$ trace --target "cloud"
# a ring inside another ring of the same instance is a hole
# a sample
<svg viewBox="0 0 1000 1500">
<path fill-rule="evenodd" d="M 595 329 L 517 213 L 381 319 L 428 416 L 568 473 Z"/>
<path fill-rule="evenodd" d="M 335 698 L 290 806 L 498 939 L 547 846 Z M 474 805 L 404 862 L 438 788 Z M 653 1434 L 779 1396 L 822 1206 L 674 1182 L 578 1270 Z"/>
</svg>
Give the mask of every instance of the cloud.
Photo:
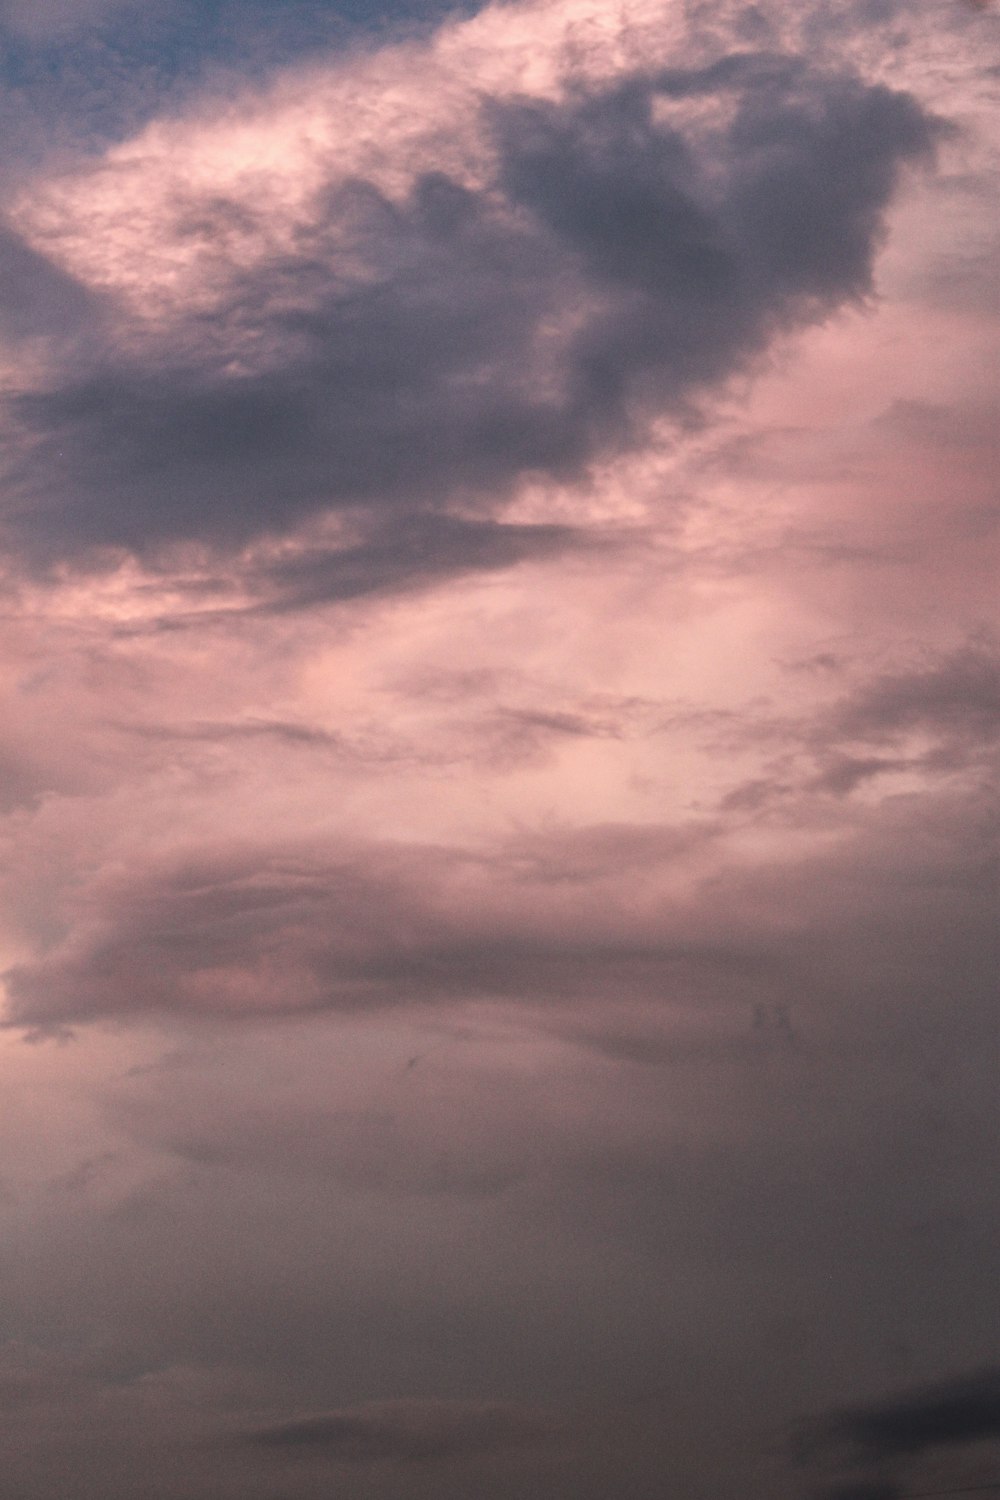
<svg viewBox="0 0 1000 1500">
<path fill-rule="evenodd" d="M 503 848 L 487 854 L 445 846 L 348 845 L 194 848 L 184 857 L 125 874 L 112 869 L 89 885 L 64 942 L 36 963 L 13 966 L 5 977 L 13 1022 L 46 1023 L 155 1012 L 262 1015 L 498 996 L 521 998 L 601 992 L 610 984 L 644 992 L 678 971 L 734 972 L 763 963 L 751 938 L 663 931 L 663 926 L 628 914 L 629 871 L 602 859 L 584 886 L 553 890 L 529 870 L 522 879 Z M 658 870 L 644 870 L 649 833 L 636 830 L 639 881 Z M 619 858 L 630 859 L 628 831 L 615 844 Z M 670 830 L 663 845 L 668 863 L 678 841 Z"/>
<path fill-rule="evenodd" d="M 69 361 L 9 400 L 8 544 L 49 560 L 109 547 L 148 555 L 181 540 L 234 550 L 259 537 L 288 534 L 318 513 L 360 517 L 366 538 L 345 554 L 303 560 L 301 586 L 337 598 L 552 549 L 551 531 L 487 529 L 514 486 L 528 475 L 572 478 L 597 457 L 639 443 L 653 414 L 678 413 L 758 356 L 781 331 L 812 322 L 870 290 L 873 259 L 900 168 L 930 154 L 939 129 L 912 97 L 789 57 L 729 55 L 711 67 L 622 76 L 611 85 L 571 87 L 561 100 L 487 98 L 474 131 L 484 144 L 485 179 L 468 181 L 425 148 L 402 193 L 320 158 L 320 185 L 274 243 L 248 189 L 182 188 L 169 225 L 181 278 L 203 262 L 188 244 L 214 247 L 192 295 L 147 326 L 146 336 L 105 342 L 103 355 Z M 110 273 L 142 286 L 143 264 L 125 245 Z M 57 257 L 87 233 L 71 223 L 44 241 Z"/>
<path fill-rule="evenodd" d="M 136 0 L 39 0 L 3 0 L 0 4 L 0 23 L 36 42 L 46 40 L 62 32 L 74 30 L 101 21 L 116 12 L 127 10 L 135 5 Z"/>
<path fill-rule="evenodd" d="M 866 1461 L 897 1460 L 927 1452 L 1000 1437 L 1000 1369 L 985 1368 L 975 1372 L 920 1388 L 892 1399 L 840 1411 L 819 1423 L 813 1439 L 818 1447 L 846 1447 Z"/>
<path fill-rule="evenodd" d="M 1000 657 L 993 636 L 982 630 L 951 649 L 925 650 L 921 659 L 850 674 L 840 694 L 797 723 L 788 717 L 754 723 L 752 714 L 742 716 L 732 738 L 758 736 L 775 747 L 771 773 L 741 784 L 724 794 L 719 806 L 724 814 L 764 812 L 782 803 L 801 812 L 811 806 L 814 795 L 847 798 L 882 778 L 915 775 L 926 777 L 964 775 L 973 784 L 983 773 L 989 775 L 1000 746 Z M 839 671 L 834 661 L 803 665 L 828 672 Z M 720 747 L 728 752 L 733 743 L 724 737 Z"/>
<path fill-rule="evenodd" d="M 858 682 L 820 718 L 809 735 L 819 768 L 808 789 L 844 797 L 879 776 L 915 770 L 931 775 L 988 769 L 1000 749 L 1000 656 L 992 640 L 982 635 L 948 651 L 927 654 L 921 663 L 878 672 Z M 871 752 L 893 746 L 896 754 Z"/>
<path fill-rule="evenodd" d="M 247 569 L 247 582 L 255 594 L 254 612 L 280 612 L 431 585 L 456 573 L 509 568 L 523 561 L 586 545 L 593 539 L 567 525 L 506 523 L 440 515 L 403 513 L 389 523 L 370 530 L 361 540 L 340 547 L 303 545 L 288 556 L 263 560 Z"/>
<path fill-rule="evenodd" d="M 537 1410 L 500 1403 L 418 1400 L 363 1404 L 261 1428 L 247 1439 L 254 1445 L 281 1453 L 297 1452 L 341 1463 L 393 1462 L 402 1464 L 447 1460 L 550 1442 L 558 1429 L 551 1416 Z"/>
<path fill-rule="evenodd" d="M 183 1120 L 178 1118 L 175 1100 L 116 1101 L 114 1114 L 134 1136 L 199 1167 L 255 1174 L 270 1172 L 287 1179 L 289 1172 L 342 1188 L 348 1193 L 484 1200 L 506 1193 L 525 1179 L 531 1154 L 530 1127 L 526 1122 L 522 1139 L 509 1131 L 504 1102 L 479 1079 L 479 1100 L 471 1087 L 462 1099 L 434 1097 L 434 1090 L 407 1088 L 404 1099 L 388 1100 L 385 1108 L 309 1109 L 296 1100 L 281 1107 L 262 1105 L 249 1111 L 240 1103 L 220 1120 L 217 1098 L 211 1111 L 192 1100 Z M 403 1070 L 409 1075 L 422 1061 L 419 1055 Z"/>
<path fill-rule="evenodd" d="M 1000 743 L 1000 654 L 990 640 L 980 638 L 914 668 L 880 673 L 858 689 L 834 712 L 834 723 L 844 737 L 884 741 L 913 730 L 924 730 L 947 742 L 970 747 L 989 746 Z"/>
<path fill-rule="evenodd" d="M 679 1013 L 750 1018 L 759 1003 L 818 1016 L 825 999 L 852 1014 L 874 1003 L 884 1030 L 897 1010 L 917 1037 L 940 986 L 962 997 L 963 1025 L 977 1025 L 995 955 L 994 926 L 983 877 L 990 864 L 981 799 L 959 790 L 940 798 L 890 799 L 882 809 L 869 809 L 826 850 L 810 849 L 811 825 L 805 820 L 805 844 L 770 858 L 740 856 L 740 825 L 580 827 L 478 846 L 337 840 L 195 843 L 167 859 L 123 854 L 67 894 L 61 941 L 7 970 L 8 1024 L 42 1027 L 109 1017 L 212 1015 L 246 1019 L 330 1010 L 348 1013 L 497 999 L 551 1010 L 554 1025 L 563 1006 L 574 1005 L 580 1036 L 622 1051 L 622 1020 L 634 1005 L 648 1008 L 640 1033 Z"/>
<path fill-rule="evenodd" d="M 602 1500 L 623 1494 L 893 1500 L 987 1465 L 997 1438 L 902 1451 L 900 1436 L 860 1437 L 859 1419 L 940 1391 L 903 1387 L 990 1359 L 982 1317 L 997 1284 L 995 796 L 986 780 L 999 702 L 985 532 L 972 526 L 990 474 L 985 318 L 927 304 L 925 272 L 944 244 L 977 246 L 989 200 L 931 179 L 892 189 L 937 133 L 929 108 L 963 121 L 941 164 L 988 187 L 976 155 L 983 53 L 963 55 L 936 0 L 862 5 L 891 19 L 861 36 L 855 4 L 521 0 L 391 49 L 344 48 L 212 102 L 178 83 L 168 119 L 158 78 L 189 67 L 158 20 L 99 66 L 88 39 L 73 61 L 106 95 L 116 146 L 55 145 L 3 222 L 12 289 L 0 353 L 10 544 L 0 603 L 0 969 L 5 970 L 3 1210 L 19 1227 L 0 1247 L 7 1345 L 0 1353 L 7 1484 L 23 1500 L 79 1493 L 121 1500 L 144 1472 L 166 1499 L 328 1500 L 332 1486 L 394 1500 Z M 782 1437 L 800 1411 L 823 1413 L 809 1465 L 795 1470 Z M 155 123 L 119 129 L 137 90 Z"/>
<path fill-rule="evenodd" d="M 15 338 L 26 335 L 70 335 L 92 325 L 99 317 L 98 302 L 92 292 L 29 245 L 12 229 L 0 223 L 0 332 Z"/>
<path fill-rule="evenodd" d="M 890 1481 L 859 1481 L 837 1486 L 834 1490 L 825 1490 L 816 1500 L 904 1500 L 903 1492 L 899 1486 Z"/>
</svg>

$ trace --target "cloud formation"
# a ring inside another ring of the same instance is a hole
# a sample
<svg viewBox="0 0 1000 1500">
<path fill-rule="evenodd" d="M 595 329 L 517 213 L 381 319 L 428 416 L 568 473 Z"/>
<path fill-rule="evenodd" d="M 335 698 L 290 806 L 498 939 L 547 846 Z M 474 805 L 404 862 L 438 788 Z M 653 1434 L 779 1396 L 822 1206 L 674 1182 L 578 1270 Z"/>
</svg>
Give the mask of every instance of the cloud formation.
<svg viewBox="0 0 1000 1500">
<path fill-rule="evenodd" d="M 158 1500 L 329 1500 L 331 1483 L 373 1500 L 661 1500 L 662 1495 L 886 1500 L 995 1475 L 993 1306 L 998 1268 L 996 753 L 1000 723 L 995 576 L 996 126 L 989 16 L 936 1 L 518 0 L 393 31 L 407 0 L 341 22 L 320 0 L 168 0 L 144 7 L 54 1 L 2 7 L 0 231 L 0 937 L 3 1160 L 0 1164 L 0 1379 L 6 1484 L 18 1500 L 134 1500 L 135 1475 L 154 1475 Z"/>
<path fill-rule="evenodd" d="M 390 846 L 333 849 L 268 847 L 194 851 L 160 869 L 113 873 L 90 889 L 65 944 L 36 966 L 15 967 L 6 975 L 12 1022 L 26 1025 L 167 1010 L 245 1014 L 336 1008 L 350 1010 L 450 998 L 535 997 L 602 990 L 612 976 L 630 991 L 662 984 L 673 970 L 756 968 L 755 943 L 722 936 L 668 933 L 663 922 L 628 914 L 628 877 L 602 859 L 566 893 L 549 887 L 543 869 L 521 876 L 505 851 L 485 857 L 469 849 Z M 616 854 L 636 868 L 628 830 L 623 830 Z M 640 830 L 637 850 L 641 880 L 648 839 Z M 668 861 L 677 837 L 667 829 L 663 840 Z M 530 845 L 522 854 L 532 863 L 536 856 Z"/>
<path fill-rule="evenodd" d="M 207 309 L 178 307 L 146 343 L 66 363 L 7 403 L 12 452 L 7 533 L 12 544 L 50 559 L 121 546 L 147 556 L 165 544 L 191 540 L 231 549 L 333 509 L 377 519 L 386 537 L 336 559 L 343 594 L 383 587 L 396 548 L 412 555 L 417 533 L 428 570 L 454 571 L 491 557 L 486 538 L 436 514 L 454 504 L 496 510 L 518 480 L 534 474 L 566 480 L 599 456 L 638 442 L 652 414 L 676 412 L 742 368 L 785 329 L 809 323 L 868 292 L 883 219 L 901 167 L 930 154 L 939 129 L 913 97 L 790 57 L 735 53 L 708 67 L 621 76 L 609 87 L 572 87 L 561 100 L 488 99 L 475 132 L 486 142 L 485 178 L 474 185 L 427 162 L 393 195 L 371 178 L 339 175 L 336 156 L 323 160 L 306 216 L 289 225 L 283 250 L 261 250 L 264 227 L 252 199 L 197 193 L 174 205 L 171 231 L 182 266 L 188 239 L 217 246 Z M 530 544 L 522 529 L 506 552 Z"/>
<path fill-rule="evenodd" d="M 815 1439 L 819 1444 L 852 1447 L 864 1461 L 907 1458 L 926 1451 L 1000 1438 L 1000 1370 L 985 1369 L 903 1394 L 897 1398 L 839 1412 L 821 1424 Z"/>
<path fill-rule="evenodd" d="M 662 1007 L 717 1004 L 748 1014 L 761 1001 L 785 1007 L 818 990 L 850 1004 L 852 986 L 895 1007 L 912 985 L 911 1004 L 938 979 L 963 986 L 966 1006 L 979 1007 L 997 951 L 989 901 L 990 841 L 981 797 L 963 792 L 924 802 L 922 818 L 906 803 L 865 819 L 831 851 L 744 862 L 732 859 L 739 841 L 718 826 L 586 828 L 477 849 L 446 845 L 326 843 L 196 846 L 159 863 L 135 857 L 93 877 L 69 900 L 64 938 L 37 960 L 12 966 L 6 974 L 9 1024 L 46 1026 L 110 1016 L 213 1014 L 232 1018 L 506 999 L 535 1005 L 598 1002 L 613 1035 L 615 1010 L 641 1000 Z M 878 870 L 884 886 L 874 904 L 866 886 Z M 807 836 L 815 815 L 800 806 L 796 816 Z M 694 902 L 687 886 L 691 880 L 707 894 Z"/>
<path fill-rule="evenodd" d="M 370 1404 L 288 1421 L 261 1429 L 248 1440 L 260 1448 L 320 1456 L 332 1462 L 353 1464 L 385 1461 L 397 1463 L 437 1462 L 500 1449 L 515 1448 L 551 1441 L 555 1430 L 553 1419 L 543 1412 L 495 1403 L 412 1401 Z"/>
<path fill-rule="evenodd" d="M 986 1366 L 968 1374 L 943 1380 L 885 1399 L 837 1411 L 816 1423 L 803 1434 L 801 1456 L 807 1461 L 834 1460 L 871 1473 L 832 1490 L 823 1490 L 823 1500 L 896 1500 L 909 1494 L 963 1494 L 991 1488 L 990 1481 L 976 1483 L 977 1470 L 967 1470 L 967 1483 L 953 1467 L 938 1483 L 932 1478 L 914 1478 L 913 1465 L 923 1458 L 972 1451 L 977 1444 L 1000 1443 L 1000 1371 Z"/>
</svg>

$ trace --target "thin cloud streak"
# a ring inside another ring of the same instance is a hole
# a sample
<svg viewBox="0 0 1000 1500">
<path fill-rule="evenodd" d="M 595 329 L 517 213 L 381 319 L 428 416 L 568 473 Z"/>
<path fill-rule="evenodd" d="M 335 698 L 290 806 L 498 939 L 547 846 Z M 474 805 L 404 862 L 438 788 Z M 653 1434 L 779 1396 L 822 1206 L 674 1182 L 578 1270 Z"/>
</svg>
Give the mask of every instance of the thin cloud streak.
<svg viewBox="0 0 1000 1500">
<path fill-rule="evenodd" d="M 341 1463 L 395 1462 L 400 1463 L 429 1463 L 497 1449 L 553 1440 L 553 1420 L 539 1413 L 495 1404 L 411 1402 L 360 1407 L 287 1421 L 255 1432 L 248 1440 L 262 1449 L 287 1450 L 315 1453 Z"/>
</svg>

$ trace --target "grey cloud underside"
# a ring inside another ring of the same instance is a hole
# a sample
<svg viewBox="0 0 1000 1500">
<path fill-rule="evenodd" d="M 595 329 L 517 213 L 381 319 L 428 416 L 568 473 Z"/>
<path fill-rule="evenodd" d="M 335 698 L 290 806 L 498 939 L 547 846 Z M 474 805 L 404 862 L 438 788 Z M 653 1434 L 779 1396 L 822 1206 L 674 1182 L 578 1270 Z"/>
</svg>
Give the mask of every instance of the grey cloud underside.
<svg viewBox="0 0 1000 1500">
<path fill-rule="evenodd" d="M 844 1446 L 857 1450 L 866 1460 L 898 1459 L 934 1450 L 987 1440 L 1000 1440 L 1000 1369 L 990 1368 L 922 1388 L 888 1400 L 839 1412 L 820 1425 L 812 1440 L 819 1448 Z"/>
<path fill-rule="evenodd" d="M 495 178 L 480 192 L 428 170 L 398 204 L 361 179 L 330 188 L 316 224 L 300 232 L 295 253 L 247 273 L 233 267 L 225 304 L 212 316 L 176 327 L 148 361 L 116 355 L 67 357 L 63 378 L 17 397 L 7 414 L 13 433 L 7 533 L 11 545 L 44 559 L 111 545 L 150 555 L 162 544 L 190 538 L 225 547 L 289 529 L 332 506 L 367 517 L 377 541 L 353 562 L 311 562 L 318 594 L 351 595 L 401 571 L 392 549 L 409 547 L 422 526 L 430 573 L 491 564 L 490 539 L 461 537 L 425 517 L 457 503 L 486 514 L 525 473 L 570 478 L 597 456 L 637 441 L 650 414 L 689 411 L 691 401 L 744 366 L 782 330 L 811 321 L 868 291 L 883 218 L 902 165 L 930 154 L 939 128 L 908 95 L 810 69 L 800 58 L 731 56 L 710 69 L 631 78 L 607 92 L 574 94 L 564 104 L 495 101 L 485 106 L 485 123 L 496 148 Z M 698 133 L 661 116 L 693 98 L 724 102 L 726 122 Z M 346 281 L 337 261 L 345 243 L 366 263 L 363 280 Z M 225 372 L 249 348 L 267 351 L 240 376 Z"/>
<path fill-rule="evenodd" d="M 263 849 L 196 851 L 183 866 L 145 872 L 138 883 L 105 891 L 94 923 L 85 917 L 65 948 L 37 965 L 8 972 L 12 1019 L 30 1024 L 148 1011 L 273 1012 L 334 1008 L 350 1011 L 418 1002 L 490 997 L 533 998 L 602 993 L 609 985 L 631 994 L 656 990 L 681 973 L 754 973 L 769 962 L 750 939 L 636 929 L 620 910 L 591 930 L 569 911 L 550 930 L 518 908 L 518 877 L 512 882 L 503 857 L 484 861 L 459 849 L 384 847 L 326 852 Z M 478 887 L 485 907 L 450 896 L 451 881 L 463 871 Z M 489 896 L 492 881 L 506 886 L 507 910 Z M 604 868 L 583 889 L 590 898 L 610 872 Z M 523 885 L 543 898 L 546 884 L 529 878 Z"/>
<path fill-rule="evenodd" d="M 990 640 L 976 638 L 950 652 L 860 680 L 805 724 L 780 723 L 781 771 L 741 786 L 722 800 L 719 816 L 674 826 L 601 825 L 540 833 L 484 849 L 380 843 L 191 845 L 186 856 L 169 863 L 134 861 L 126 876 L 97 874 L 64 916 L 65 936 L 47 952 L 8 971 L 9 1022 L 29 1026 L 147 1013 L 275 1014 L 326 1009 L 349 1011 L 482 998 L 654 1004 L 723 1005 L 766 1017 L 785 1037 L 787 1016 L 832 994 L 856 1003 L 893 1004 L 942 990 L 968 997 L 979 1015 L 1000 963 L 995 931 L 996 847 L 991 772 L 1000 735 L 996 650 Z M 832 795 L 847 801 L 840 849 L 746 872 L 727 860 L 728 839 L 742 824 L 778 818 L 782 826 L 812 828 Z M 244 722 L 148 727 L 147 733 L 200 743 L 265 736 L 312 753 L 354 754 L 350 740 L 303 724 L 251 719 Z M 605 1014 L 596 1027 L 583 1017 L 578 1034 L 615 1054 L 667 1061 L 684 1053 L 684 1043 L 655 1036 L 648 1026 L 631 1036 Z M 914 767 L 935 777 L 920 794 L 891 796 L 859 819 L 848 799 L 873 778 Z M 523 733 L 614 733 L 616 721 L 529 713 Z M 688 903 L 668 896 L 671 873 L 705 858 L 717 872 Z M 921 734 L 919 755 L 907 753 L 907 734 Z M 731 1052 L 733 1036 L 716 1041 Z"/>
<path fill-rule="evenodd" d="M 795 1039 L 801 1020 L 823 1031 L 829 1006 L 859 1026 L 874 1006 L 883 1036 L 894 1046 L 947 1046 L 949 1037 L 981 1035 L 988 1020 L 996 971 L 995 872 L 987 806 L 981 797 L 955 793 L 887 806 L 828 854 L 715 874 L 694 903 L 672 899 L 663 887 L 678 856 L 677 830 L 666 828 L 660 857 L 650 854 L 650 830 L 595 830 L 477 853 L 462 849 L 381 845 L 351 848 L 201 848 L 178 863 L 99 878 L 82 892 L 65 938 L 46 955 L 7 971 L 8 1025 L 45 1028 L 111 1016 L 210 1014 L 241 1019 L 327 1010 L 351 1013 L 492 999 L 553 1008 L 553 1025 L 568 1001 L 583 1007 L 573 1023 L 580 1039 L 615 1054 L 664 1063 L 685 1057 L 684 1031 L 666 1038 L 658 1029 L 673 1016 L 697 1016 L 711 1055 Z M 936 1010 L 942 993 L 952 997 L 946 1019 Z M 700 836 L 706 852 L 716 834 L 708 826 Z M 575 842 L 582 846 L 576 875 L 572 870 Z"/>
<path fill-rule="evenodd" d="M 987 1367 L 878 1401 L 843 1409 L 815 1423 L 801 1434 L 800 1460 L 807 1463 L 832 1460 L 869 1471 L 870 1477 L 860 1477 L 833 1490 L 824 1489 L 817 1500 L 903 1500 L 907 1495 L 969 1493 L 991 1487 L 970 1479 L 965 1487 L 957 1477 L 953 1483 L 903 1482 L 898 1470 L 923 1456 L 951 1452 L 982 1443 L 1000 1443 L 1000 1369 Z"/>
<path fill-rule="evenodd" d="M 319 604 L 421 587 L 458 572 L 499 570 L 532 558 L 543 558 L 567 549 L 585 547 L 591 539 L 571 526 L 548 524 L 517 524 L 444 515 L 400 513 L 393 522 L 372 529 L 354 545 L 339 547 L 304 547 L 288 558 L 262 563 L 247 572 L 256 600 L 251 609 L 256 612 L 279 613 Z"/>
<path fill-rule="evenodd" d="M 720 802 L 722 812 L 733 813 L 772 809 L 779 802 L 816 794 L 844 798 L 878 778 L 897 772 L 917 771 L 924 776 L 963 774 L 982 783 L 995 776 L 1000 745 L 1000 655 L 994 637 L 983 631 L 948 652 L 928 653 L 924 660 L 890 668 L 854 684 L 826 709 L 800 727 L 781 720 L 771 730 L 780 746 L 773 775 L 758 777 L 731 790 Z"/>
<path fill-rule="evenodd" d="M 353 1463 L 388 1461 L 403 1463 L 436 1461 L 552 1440 L 553 1420 L 544 1413 L 495 1403 L 404 1401 L 392 1403 L 374 1403 L 265 1427 L 248 1438 L 258 1448 L 280 1454 L 296 1453 L 320 1456 L 336 1462 Z"/>
<path fill-rule="evenodd" d="M 510 522 L 437 513 L 401 511 L 390 517 L 352 515 L 349 535 L 334 546 L 298 536 L 293 548 L 276 557 L 267 555 L 267 547 L 203 578 L 174 580 L 192 608 L 172 608 L 151 621 L 117 627 L 118 636 L 178 631 L 242 617 L 263 618 L 356 599 L 415 592 L 461 573 L 499 571 L 523 562 L 538 561 L 572 551 L 580 554 L 599 546 L 607 553 L 617 543 L 613 532 L 564 524 Z M 205 596 L 214 596 L 214 607 L 205 608 Z"/>
<path fill-rule="evenodd" d="M 1000 651 L 985 634 L 940 658 L 931 658 L 915 669 L 883 673 L 848 697 L 833 715 L 832 726 L 844 737 L 884 740 L 913 729 L 932 733 L 950 746 L 974 749 L 1000 745 Z"/>
</svg>

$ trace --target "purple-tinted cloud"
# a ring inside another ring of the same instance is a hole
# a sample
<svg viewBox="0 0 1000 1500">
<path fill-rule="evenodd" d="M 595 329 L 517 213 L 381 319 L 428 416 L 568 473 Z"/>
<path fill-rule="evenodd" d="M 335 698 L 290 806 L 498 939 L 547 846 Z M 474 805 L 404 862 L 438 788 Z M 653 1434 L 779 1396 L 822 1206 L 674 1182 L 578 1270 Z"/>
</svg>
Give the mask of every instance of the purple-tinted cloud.
<svg viewBox="0 0 1000 1500">
<path fill-rule="evenodd" d="M 401 35 L 301 55 L 314 4 L 215 7 L 214 38 L 232 21 L 231 68 L 171 84 L 204 35 L 166 44 L 176 21 L 51 0 L 34 34 L 75 13 L 71 45 L 16 42 L 16 66 L 52 68 L 46 81 L 7 79 L 12 163 L 2 176 L 0 707 L 0 968 L 3 972 L 0 1394 L 7 1489 L 20 1500 L 130 1500 L 144 1475 L 162 1500 L 329 1500 L 331 1483 L 373 1500 L 661 1500 L 662 1495 L 887 1500 L 990 1476 L 997 1256 L 995 747 L 1000 716 L 994 594 L 996 144 L 988 18 L 933 0 L 744 1 L 516 0 Z M 92 107 L 114 140 L 64 135 Z M 119 79 L 118 45 L 149 50 Z"/>
<path fill-rule="evenodd" d="M 508 556 L 553 543 L 551 533 L 476 533 L 420 515 L 460 500 L 491 510 L 523 475 L 573 476 L 598 455 L 636 443 L 650 415 L 679 409 L 741 368 L 785 328 L 812 322 L 870 290 L 872 262 L 900 168 L 930 154 L 939 129 L 912 97 L 788 58 L 735 55 L 708 69 L 620 79 L 612 88 L 571 93 L 564 104 L 492 102 L 486 113 L 496 155 L 491 183 L 474 190 L 429 163 L 400 203 L 366 180 L 331 183 L 296 251 L 247 270 L 231 265 L 223 298 L 210 320 L 177 324 L 147 356 L 106 355 L 67 367 L 11 402 L 10 544 L 54 558 L 108 545 L 145 553 L 180 539 L 230 546 L 288 529 L 331 506 L 381 517 L 384 540 L 331 561 L 329 579 L 313 586 L 335 597 L 372 591 L 411 566 L 393 558 L 420 534 L 424 573 L 490 565 L 491 535 Z M 727 122 L 706 133 L 661 121 L 658 106 L 693 99 L 729 112 Z M 366 262 L 363 280 L 345 281 L 337 265 L 346 240 Z M 221 203 L 198 208 L 222 221 L 237 208 Z"/>
</svg>

